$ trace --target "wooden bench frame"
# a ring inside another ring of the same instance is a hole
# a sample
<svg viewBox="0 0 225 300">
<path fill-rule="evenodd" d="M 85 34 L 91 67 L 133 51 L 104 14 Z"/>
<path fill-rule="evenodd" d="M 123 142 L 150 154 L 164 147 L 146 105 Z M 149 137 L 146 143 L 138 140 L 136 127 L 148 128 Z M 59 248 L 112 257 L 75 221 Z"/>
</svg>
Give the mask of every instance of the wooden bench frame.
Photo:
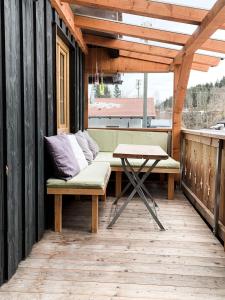
<svg viewBox="0 0 225 300">
<path fill-rule="evenodd" d="M 92 224 L 91 229 L 92 233 L 97 233 L 98 231 L 98 205 L 99 197 L 100 195 L 105 202 L 106 200 L 106 191 L 108 183 L 111 174 L 110 170 L 106 179 L 105 185 L 103 189 L 88 189 L 88 186 L 84 189 L 74 188 L 60 188 L 62 187 L 54 188 L 47 188 L 47 194 L 50 195 L 54 195 L 54 231 L 57 232 L 61 232 L 62 230 L 62 196 L 65 195 L 88 195 L 92 196 Z"/>
<path fill-rule="evenodd" d="M 180 174 L 180 169 L 174 169 L 157 168 L 153 169 L 152 173 L 156 173 L 164 175 L 164 174 L 168 174 L 168 196 L 168 200 L 173 200 L 174 198 L 175 177 L 176 176 Z M 121 193 L 122 185 L 122 176 L 123 168 L 119 166 L 115 167 L 111 167 L 111 170 L 114 171 L 116 175 L 115 190 L 116 198 Z M 142 172 L 147 172 L 149 168 L 143 168 Z M 134 170 L 138 170 L 138 168 L 134 168 Z M 162 180 L 160 177 L 160 181 Z"/>
</svg>

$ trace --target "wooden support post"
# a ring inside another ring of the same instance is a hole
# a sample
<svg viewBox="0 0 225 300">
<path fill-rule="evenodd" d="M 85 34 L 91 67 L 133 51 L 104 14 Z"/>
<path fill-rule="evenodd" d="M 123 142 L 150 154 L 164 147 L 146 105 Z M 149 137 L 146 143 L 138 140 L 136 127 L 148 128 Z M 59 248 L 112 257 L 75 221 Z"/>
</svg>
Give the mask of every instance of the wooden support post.
<svg viewBox="0 0 225 300">
<path fill-rule="evenodd" d="M 55 195 L 54 198 L 54 207 L 55 219 L 54 217 L 55 221 L 53 222 L 55 222 L 54 226 L 55 232 L 61 232 L 62 230 L 62 195 Z"/>
<path fill-rule="evenodd" d="M 191 67 L 193 60 L 193 55 L 187 56 L 189 57 L 184 56 L 181 65 L 175 65 L 174 70 L 174 93 L 173 112 L 173 116 L 172 120 L 173 124 L 172 129 L 172 157 L 177 160 L 180 160 L 180 138 L 181 130 L 182 116 L 182 112 L 186 94 L 187 87 L 191 69 Z"/>
<path fill-rule="evenodd" d="M 221 195 L 221 189 L 220 191 L 221 185 L 221 177 L 222 159 L 223 141 L 224 140 L 219 140 L 218 143 L 217 153 L 216 164 L 215 185 L 214 204 L 214 221 L 213 232 L 216 236 L 218 234 L 219 224 L 219 220 Z"/>
<path fill-rule="evenodd" d="M 98 231 L 98 195 L 93 195 L 92 198 L 92 230 L 91 228 L 92 232 L 93 233 L 97 233 Z"/>
<path fill-rule="evenodd" d="M 168 174 L 168 200 L 173 200 L 174 198 L 174 184 L 175 184 L 174 180 L 175 174 Z"/>
<path fill-rule="evenodd" d="M 116 171 L 116 179 L 115 186 L 116 184 L 115 191 L 115 196 L 118 197 L 120 195 L 122 187 L 122 172 L 120 171 Z"/>
</svg>

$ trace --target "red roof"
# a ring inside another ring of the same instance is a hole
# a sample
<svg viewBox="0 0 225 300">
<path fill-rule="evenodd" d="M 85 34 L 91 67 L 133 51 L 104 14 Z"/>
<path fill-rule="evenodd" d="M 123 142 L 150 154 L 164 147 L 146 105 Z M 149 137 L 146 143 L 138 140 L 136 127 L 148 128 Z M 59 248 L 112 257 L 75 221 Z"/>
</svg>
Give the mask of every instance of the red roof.
<svg viewBox="0 0 225 300">
<path fill-rule="evenodd" d="M 110 116 L 113 117 L 142 117 L 143 115 L 143 99 L 137 98 L 96 98 L 94 103 L 92 104 L 89 103 L 89 117 L 106 117 Z M 154 99 L 152 98 L 148 98 L 147 103 L 147 115 L 153 117 L 157 116 L 156 115 L 154 103 Z"/>
</svg>

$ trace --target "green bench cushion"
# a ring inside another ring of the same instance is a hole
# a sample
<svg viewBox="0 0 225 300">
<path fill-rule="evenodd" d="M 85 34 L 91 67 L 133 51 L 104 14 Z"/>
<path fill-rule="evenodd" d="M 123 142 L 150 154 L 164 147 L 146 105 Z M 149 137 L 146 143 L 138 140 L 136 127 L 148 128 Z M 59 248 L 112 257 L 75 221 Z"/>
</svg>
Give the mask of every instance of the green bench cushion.
<svg viewBox="0 0 225 300">
<path fill-rule="evenodd" d="M 144 131 L 146 132 L 137 131 L 133 131 L 125 130 L 127 131 L 119 130 L 97 129 L 88 129 L 88 132 L 90 135 L 97 143 L 99 145 L 100 151 L 105 152 L 113 152 L 118 144 L 126 144 L 149 145 L 156 145 L 160 146 L 163 150 L 167 152 L 168 133 L 164 132 L 152 132 Z"/>
<path fill-rule="evenodd" d="M 78 175 L 67 181 L 51 178 L 47 180 L 47 188 L 69 188 L 90 189 L 104 189 L 106 184 L 107 184 L 107 179 L 111 171 L 109 162 L 102 161 L 104 162 L 94 162 L 90 165 L 81 171 Z"/>
<path fill-rule="evenodd" d="M 116 167 L 121 166 L 121 162 L 120 158 L 114 158 L 112 152 L 99 152 L 96 158 L 95 157 L 95 162 L 109 162 L 111 166 L 112 167 Z M 179 169 L 180 167 L 180 163 L 170 157 L 166 160 L 162 160 L 157 164 L 156 168 L 175 169 Z M 132 166 L 138 167 L 142 164 L 144 160 L 138 159 L 129 159 L 129 163 L 130 162 Z M 153 164 L 154 160 L 149 160 L 147 164 L 147 166 L 151 166 Z"/>
</svg>

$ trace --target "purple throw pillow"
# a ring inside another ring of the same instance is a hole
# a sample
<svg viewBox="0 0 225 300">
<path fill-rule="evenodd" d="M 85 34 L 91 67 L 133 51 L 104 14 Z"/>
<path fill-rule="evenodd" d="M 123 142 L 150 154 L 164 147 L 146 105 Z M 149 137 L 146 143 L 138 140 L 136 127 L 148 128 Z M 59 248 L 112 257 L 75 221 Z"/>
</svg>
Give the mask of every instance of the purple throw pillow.
<svg viewBox="0 0 225 300">
<path fill-rule="evenodd" d="M 83 132 L 79 131 L 75 134 L 75 138 L 76 137 L 78 143 L 81 148 L 88 163 L 89 164 L 91 164 L 93 160 L 93 154 L 90 149 L 88 145 L 88 142 Z"/>
<path fill-rule="evenodd" d="M 77 175 L 80 171 L 79 165 L 75 158 L 74 157 L 73 151 L 69 142 L 69 141 L 65 135 L 55 135 L 57 136 L 45 137 L 45 141 L 48 153 L 53 164 L 53 175 L 57 178 L 67 180 Z"/>
</svg>

